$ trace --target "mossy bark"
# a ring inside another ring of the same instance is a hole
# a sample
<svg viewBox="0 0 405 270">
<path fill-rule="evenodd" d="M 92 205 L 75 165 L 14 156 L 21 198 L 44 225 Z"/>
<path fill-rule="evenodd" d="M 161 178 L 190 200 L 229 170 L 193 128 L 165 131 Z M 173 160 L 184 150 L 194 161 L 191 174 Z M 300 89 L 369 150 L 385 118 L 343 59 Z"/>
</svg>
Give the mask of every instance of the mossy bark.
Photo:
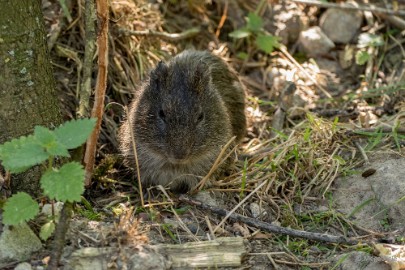
<svg viewBox="0 0 405 270">
<path fill-rule="evenodd" d="M 32 133 L 35 126 L 40 125 L 51 127 L 61 124 L 61 114 L 56 92 L 51 63 L 47 49 L 46 39 L 40 0 L 20 0 L 16 1 L 0 0 L 0 5 L 3 11 L 0 19 L 0 144 L 13 138 Z M 23 190 L 33 194 L 38 194 L 39 168 L 26 174 L 12 178 L 12 191 Z"/>
</svg>

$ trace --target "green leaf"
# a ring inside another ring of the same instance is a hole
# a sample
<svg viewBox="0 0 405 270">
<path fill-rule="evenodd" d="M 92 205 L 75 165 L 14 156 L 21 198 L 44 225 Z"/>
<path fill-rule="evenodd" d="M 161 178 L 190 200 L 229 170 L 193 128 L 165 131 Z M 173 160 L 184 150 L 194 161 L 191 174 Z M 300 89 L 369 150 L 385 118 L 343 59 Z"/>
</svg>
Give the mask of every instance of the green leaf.
<svg viewBox="0 0 405 270">
<path fill-rule="evenodd" d="M 370 58 L 370 56 L 368 52 L 364 51 L 358 51 L 355 56 L 355 60 L 357 65 L 364 65 Z"/>
<path fill-rule="evenodd" d="M 79 163 L 75 162 L 71 162 L 64 165 L 58 170 L 55 169 L 47 171 L 42 177 L 40 182 L 45 194 L 51 199 L 56 199 L 56 200 L 65 202 L 68 201 L 72 202 L 76 201 L 77 202 L 81 200 L 81 196 L 84 191 L 84 180 L 85 172 L 83 168 Z"/>
<path fill-rule="evenodd" d="M 237 39 L 243 38 L 247 37 L 251 35 L 251 33 L 248 29 L 244 28 L 240 28 L 242 29 L 238 29 L 230 33 L 229 34 L 230 37 Z"/>
<path fill-rule="evenodd" d="M 55 223 L 52 221 L 50 221 L 46 223 L 41 227 L 39 236 L 40 236 L 41 239 L 45 241 L 52 235 L 55 230 Z"/>
<path fill-rule="evenodd" d="M 278 37 L 277 37 L 270 35 L 258 35 L 256 39 L 256 44 L 258 47 L 260 49 L 269 54 L 274 51 L 274 48 L 278 48 L 280 45 L 278 41 Z"/>
<path fill-rule="evenodd" d="M 27 169 L 48 159 L 49 155 L 45 152 L 43 147 L 37 142 L 33 135 L 26 137 L 22 137 L 15 139 L 0 146 L 0 160 L 2 160 L 2 165 L 8 170 L 12 173 L 19 173 L 24 171 Z"/>
<path fill-rule="evenodd" d="M 66 147 L 58 141 L 56 136 L 55 133 L 47 128 L 40 126 L 36 126 L 34 132 L 35 139 L 39 142 L 41 146 L 45 148 L 48 153 L 53 156 L 61 156 L 68 157 L 70 156 L 68 151 Z"/>
<path fill-rule="evenodd" d="M 240 53 L 236 53 L 238 54 L 236 55 L 239 59 L 243 60 L 247 60 L 249 56 L 246 52 L 238 52 Z"/>
<path fill-rule="evenodd" d="M 256 14 L 252 12 L 249 12 L 247 19 L 247 28 L 250 30 L 254 32 L 257 32 L 261 30 L 263 26 L 263 19 L 259 16 Z"/>
<path fill-rule="evenodd" d="M 26 193 L 22 192 L 18 192 L 18 193 L 9 198 L 6 202 L 3 208 L 3 223 L 10 225 L 16 225 L 29 220 L 33 218 L 37 215 L 39 211 L 39 207 L 37 203 L 31 197 L 31 196 Z"/>
<path fill-rule="evenodd" d="M 73 149 L 78 147 L 83 144 L 92 132 L 96 122 L 96 119 L 92 118 L 90 119 L 82 119 L 74 120 L 67 122 L 63 124 L 59 127 L 54 130 L 56 136 L 58 141 L 64 145 L 68 149 Z"/>
</svg>

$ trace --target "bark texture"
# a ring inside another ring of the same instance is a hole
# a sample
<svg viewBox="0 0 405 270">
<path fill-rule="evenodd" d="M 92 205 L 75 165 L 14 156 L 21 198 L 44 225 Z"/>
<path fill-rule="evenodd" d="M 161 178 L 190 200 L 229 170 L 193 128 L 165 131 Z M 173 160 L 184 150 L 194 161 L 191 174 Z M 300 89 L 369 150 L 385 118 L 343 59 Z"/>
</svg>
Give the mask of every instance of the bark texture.
<svg viewBox="0 0 405 270">
<path fill-rule="evenodd" d="M 0 144 L 13 138 L 32 133 L 35 126 L 40 125 L 51 127 L 61 124 L 61 117 L 49 55 L 47 49 L 46 39 L 40 0 L 20 0 L 16 1 L 0 0 L 0 5 L 3 12 L 0 19 Z M 15 177 L 12 182 L 12 190 L 23 190 L 35 194 L 38 189 L 38 174 L 37 169 L 28 173 L 29 177 L 23 176 Z"/>
</svg>

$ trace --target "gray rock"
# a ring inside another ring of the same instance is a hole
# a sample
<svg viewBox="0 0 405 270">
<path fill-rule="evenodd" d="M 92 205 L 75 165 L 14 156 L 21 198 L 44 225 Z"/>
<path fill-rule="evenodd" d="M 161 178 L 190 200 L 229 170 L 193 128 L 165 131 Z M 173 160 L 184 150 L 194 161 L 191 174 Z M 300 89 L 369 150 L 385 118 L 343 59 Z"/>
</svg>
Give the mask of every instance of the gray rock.
<svg viewBox="0 0 405 270">
<path fill-rule="evenodd" d="M 0 237 L 0 263 L 7 261 L 13 260 L 18 261 L 23 261 L 29 258 L 32 253 L 37 251 L 42 248 L 42 244 L 40 240 L 29 227 L 27 224 L 23 223 L 24 224 L 13 226 L 5 226 L 3 232 Z"/>
<path fill-rule="evenodd" d="M 347 43 L 351 41 L 355 36 L 359 32 L 363 17 L 361 12 L 339 9 L 332 8 L 325 11 L 322 15 L 320 19 L 320 26 L 325 34 L 334 42 L 339 43 Z"/>
<path fill-rule="evenodd" d="M 275 5 L 274 10 L 275 14 L 274 19 L 274 24 L 276 28 L 275 33 L 276 36 L 281 38 L 281 42 L 286 45 L 293 44 L 298 40 L 300 32 L 304 29 L 308 28 L 309 21 L 307 16 L 302 11 L 295 3 L 289 3 L 285 8 L 283 3 L 283 5 Z"/>
<path fill-rule="evenodd" d="M 397 156 L 382 154 L 370 157 L 370 164 L 357 170 L 364 171 L 371 167 L 377 171 L 366 178 L 360 175 L 353 175 L 349 177 L 342 177 L 335 180 L 335 189 L 333 196 L 337 209 L 347 214 L 354 212 L 351 217 L 354 218 L 355 222 L 366 228 L 377 230 L 383 230 L 382 223 L 389 219 L 390 230 L 403 229 L 405 222 L 405 200 L 400 200 L 405 195 L 405 183 L 404 179 L 405 171 L 405 159 Z"/>
<path fill-rule="evenodd" d="M 382 258 L 378 257 L 374 257 L 367 253 L 359 251 L 355 251 L 350 253 L 341 255 L 334 261 L 335 267 L 340 260 L 339 266 L 333 269 L 346 270 L 360 269 L 375 270 L 389 270 L 392 268 L 384 262 Z"/>
<path fill-rule="evenodd" d="M 48 215 L 46 216 L 51 216 L 52 214 L 52 204 L 45 204 L 42 208 L 41 213 Z M 54 213 L 55 215 L 59 215 L 63 207 L 64 203 L 62 202 L 56 202 L 53 204 L 54 208 Z"/>
<path fill-rule="evenodd" d="M 193 198 L 199 201 L 203 202 L 208 205 L 212 206 L 219 207 L 219 204 L 215 197 L 209 192 L 205 191 L 201 191 L 194 195 L 193 194 Z"/>
<path fill-rule="evenodd" d="M 309 56 L 316 56 L 326 54 L 333 48 L 336 46 L 323 32 L 318 26 L 314 26 L 300 33 L 299 41 L 302 49 Z"/>
<path fill-rule="evenodd" d="M 16 270 L 32 270 L 32 266 L 28 263 L 26 262 L 24 262 L 19 264 L 13 269 Z"/>
<path fill-rule="evenodd" d="M 249 207 L 252 214 L 253 218 L 257 218 L 262 217 L 267 215 L 267 213 L 265 209 L 263 208 L 258 204 L 254 202 L 253 202 L 249 204 Z"/>
</svg>

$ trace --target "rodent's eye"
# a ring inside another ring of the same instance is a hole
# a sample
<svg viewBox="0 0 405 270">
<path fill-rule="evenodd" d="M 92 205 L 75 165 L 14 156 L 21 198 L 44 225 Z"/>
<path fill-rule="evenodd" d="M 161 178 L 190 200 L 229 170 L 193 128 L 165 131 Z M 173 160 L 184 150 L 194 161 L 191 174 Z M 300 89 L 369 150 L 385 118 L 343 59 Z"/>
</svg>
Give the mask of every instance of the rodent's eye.
<svg viewBox="0 0 405 270">
<path fill-rule="evenodd" d="M 199 122 L 201 122 L 204 118 L 204 114 L 205 113 L 201 112 L 198 117 L 197 120 Z"/>
<path fill-rule="evenodd" d="M 158 113 L 159 118 L 161 118 L 164 122 L 166 117 L 166 116 L 163 110 L 161 108 Z"/>
</svg>

